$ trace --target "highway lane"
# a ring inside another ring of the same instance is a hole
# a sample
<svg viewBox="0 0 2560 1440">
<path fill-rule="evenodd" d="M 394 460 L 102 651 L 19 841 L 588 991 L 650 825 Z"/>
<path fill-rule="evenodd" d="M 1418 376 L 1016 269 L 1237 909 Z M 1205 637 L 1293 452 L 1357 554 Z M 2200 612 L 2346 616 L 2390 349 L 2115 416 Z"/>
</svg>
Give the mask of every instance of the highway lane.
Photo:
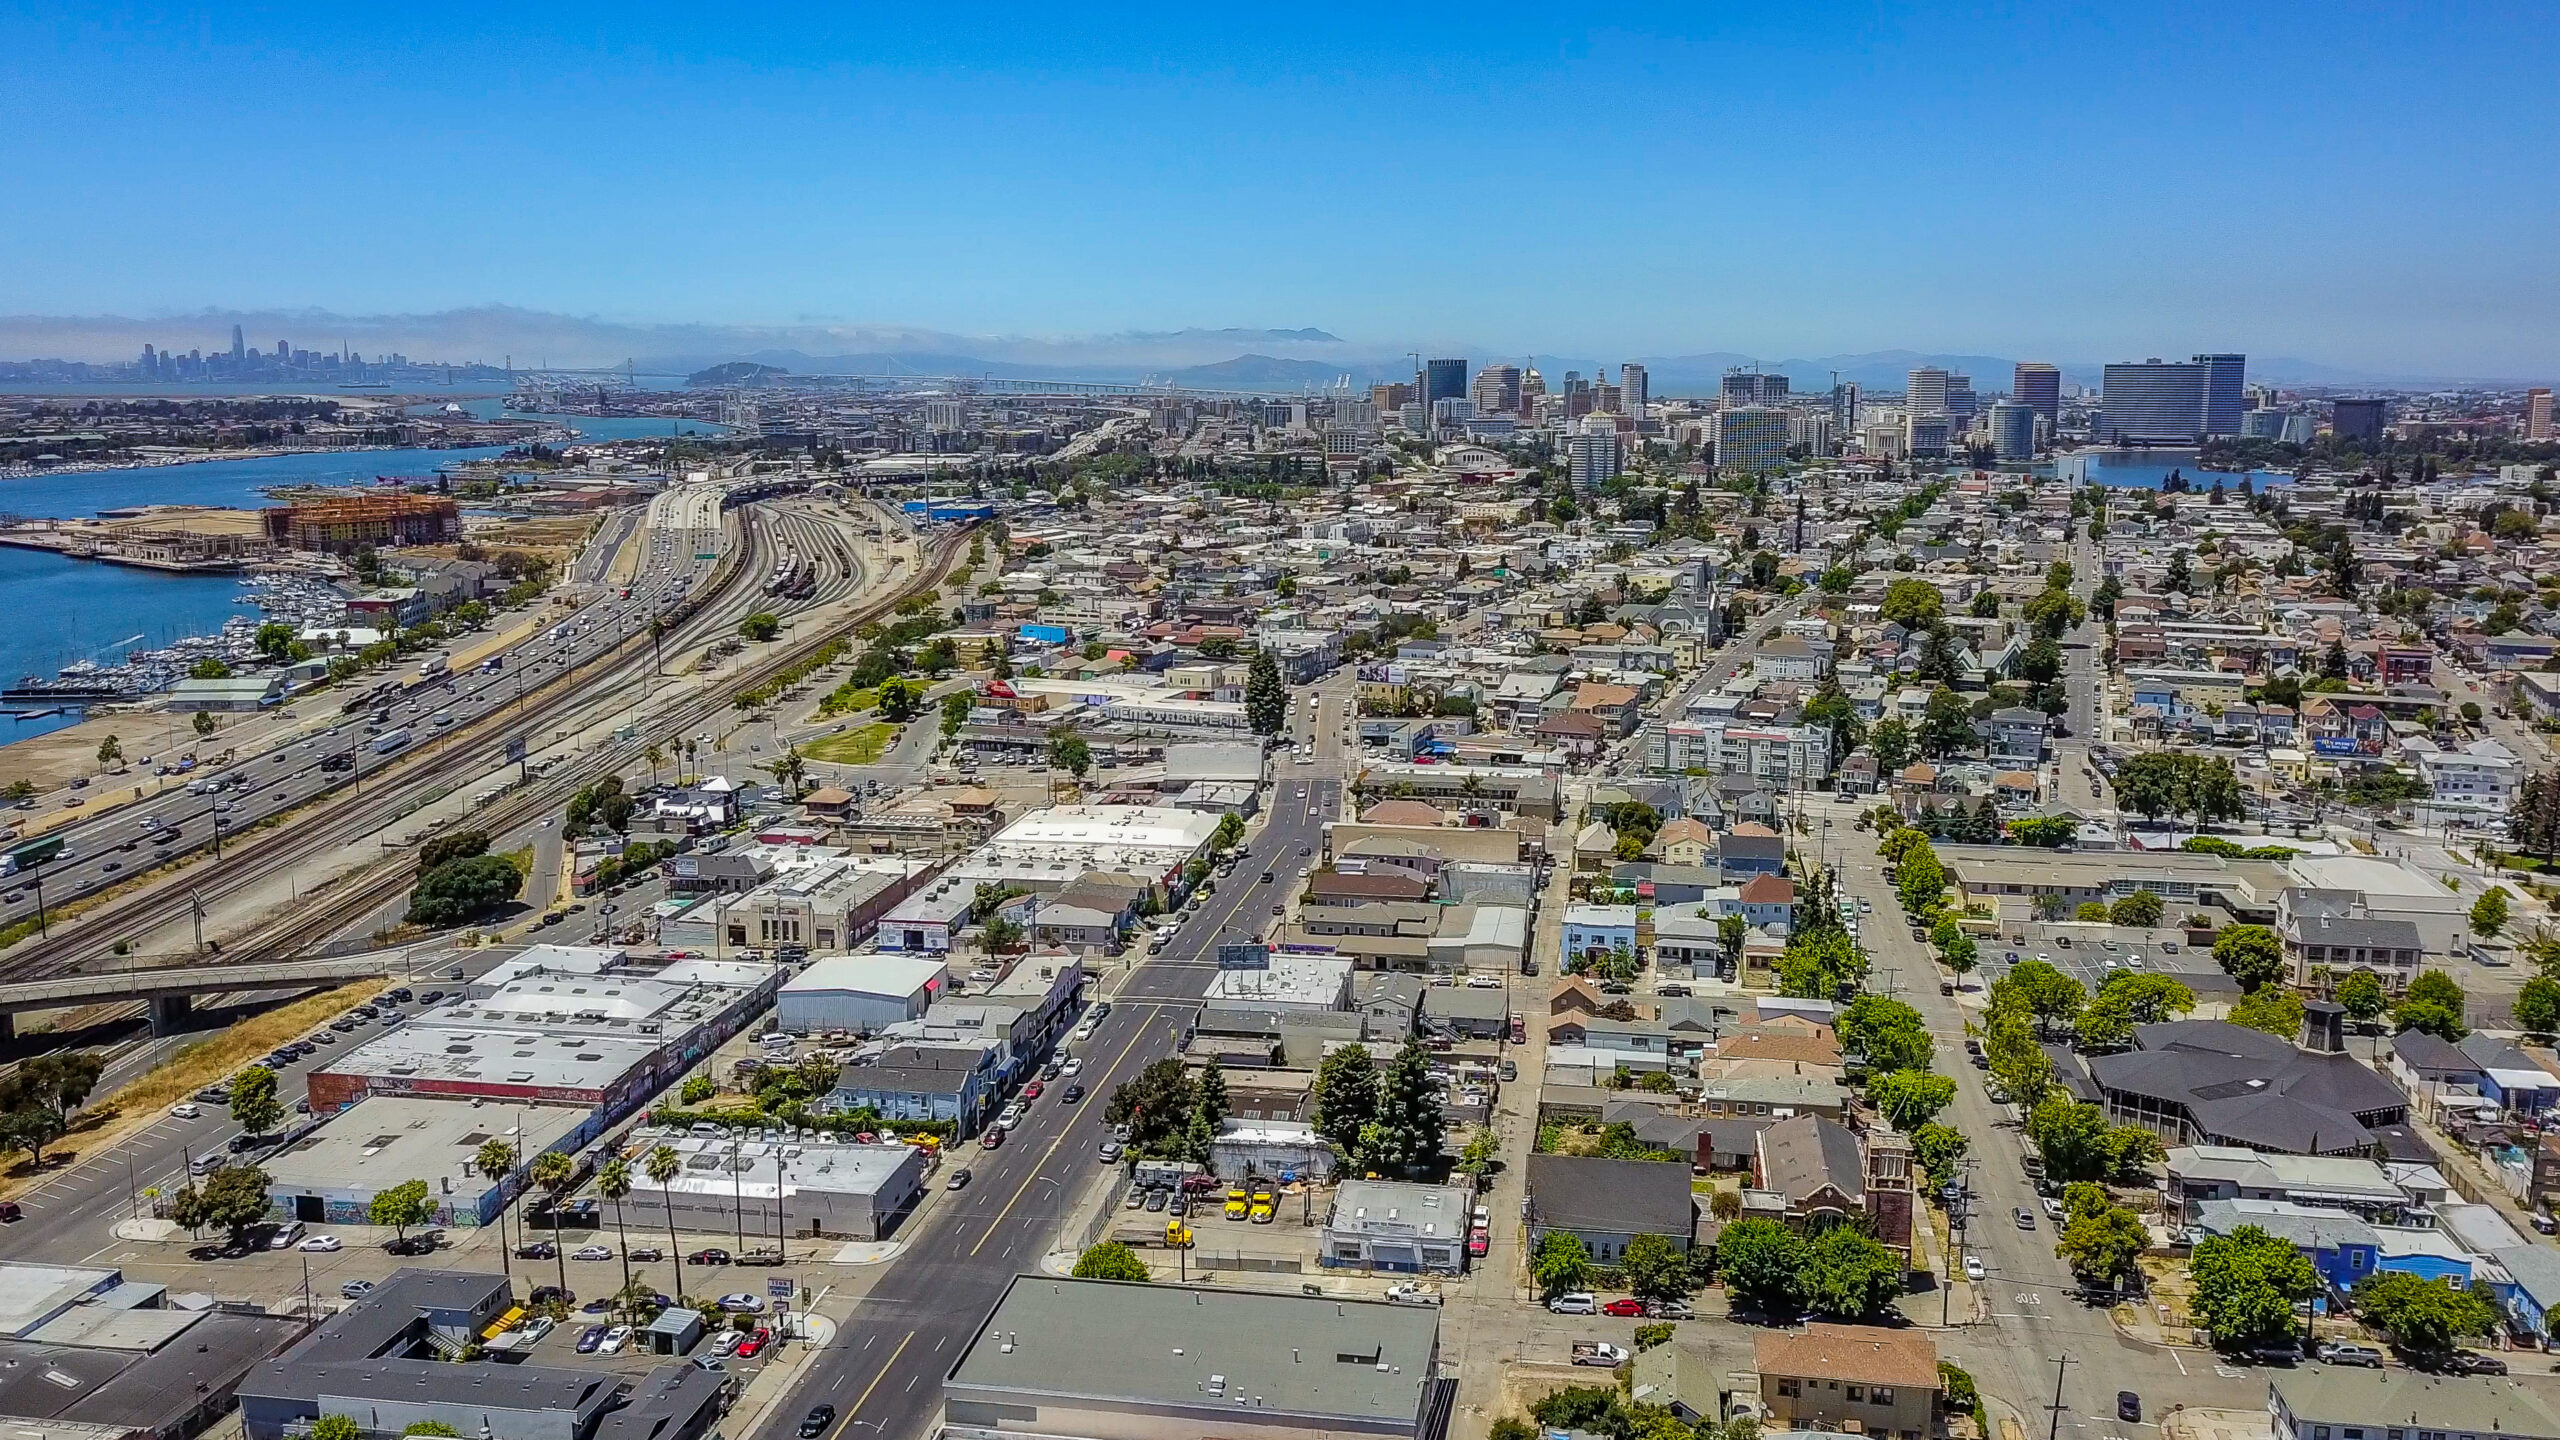
<svg viewBox="0 0 2560 1440">
<path fill-rule="evenodd" d="M 606 655 L 644 628 L 654 608 L 675 603 L 710 572 L 712 562 L 698 560 L 705 537 L 688 532 L 654 547 L 651 566 L 624 597 L 618 595 L 583 608 L 494 659 L 498 667 L 447 675 L 443 654 L 420 660 L 417 680 L 377 682 L 344 698 L 334 694 L 300 702 L 323 712 L 335 707 L 340 719 L 223 765 L 204 765 L 151 778 L 171 789 L 53 833 L 64 841 L 64 855 L 19 874 L 0 877 L 0 925 L 35 916 L 40 899 L 49 908 L 117 883 L 156 864 L 215 845 L 217 829 L 227 835 L 343 787 L 360 787 L 364 772 L 413 744 L 422 745 L 457 727 L 522 702 L 530 690 Z"/>
<path fill-rule="evenodd" d="M 959 1203 L 936 1209 L 903 1238 L 905 1248 L 785 1397 L 767 1416 L 755 1440 L 782 1440 L 818 1402 L 834 1404 L 840 1416 L 825 1440 L 848 1440 L 863 1431 L 890 1440 L 923 1435 L 938 1421 L 942 1380 L 1012 1276 L 1036 1270 L 1093 1171 L 1106 1128 L 1101 1117 L 1113 1088 L 1156 1060 L 1175 1053 L 1215 967 L 1213 946 L 1220 934 L 1257 932 L 1292 884 L 1259 880 L 1266 870 L 1291 881 L 1304 873 L 1324 822 L 1338 817 L 1343 793 L 1337 779 L 1282 779 L 1274 787 L 1270 817 L 1229 876 L 1218 880 L 1161 953 L 1128 973 L 1093 1039 L 1075 1048 L 1086 1060 L 1087 1099 L 1071 1107 L 1052 1090 L 997 1152 L 969 1147 L 950 1163 L 970 1165 L 976 1178 Z"/>
</svg>

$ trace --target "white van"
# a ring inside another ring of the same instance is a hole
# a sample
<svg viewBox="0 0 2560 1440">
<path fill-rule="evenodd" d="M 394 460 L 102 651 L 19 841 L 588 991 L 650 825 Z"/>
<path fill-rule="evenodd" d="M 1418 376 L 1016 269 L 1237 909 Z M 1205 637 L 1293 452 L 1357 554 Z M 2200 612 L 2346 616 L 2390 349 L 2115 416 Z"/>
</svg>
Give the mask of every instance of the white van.
<svg viewBox="0 0 2560 1440">
<path fill-rule="evenodd" d="M 1589 1292 L 1567 1292 L 1549 1302 L 1547 1307 L 1552 1313 L 1588 1315 L 1597 1314 L 1598 1307 L 1595 1295 Z"/>
</svg>

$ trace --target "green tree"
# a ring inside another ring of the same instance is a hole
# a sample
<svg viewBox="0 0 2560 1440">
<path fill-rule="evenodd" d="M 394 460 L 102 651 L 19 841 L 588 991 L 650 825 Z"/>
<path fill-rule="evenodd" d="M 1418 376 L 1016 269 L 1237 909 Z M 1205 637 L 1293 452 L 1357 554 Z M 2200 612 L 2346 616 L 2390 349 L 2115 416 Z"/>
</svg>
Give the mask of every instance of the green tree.
<svg viewBox="0 0 2560 1440">
<path fill-rule="evenodd" d="M 1446 1121 L 1430 1069 L 1430 1054 L 1417 1039 L 1404 1045 L 1379 1080 L 1374 1125 L 1384 1132 L 1385 1148 L 1371 1152 L 1370 1167 L 1383 1175 L 1411 1175 L 1437 1163 L 1442 1151 Z"/>
<path fill-rule="evenodd" d="M 329 1414 L 321 1416 L 313 1423 L 310 1440 L 362 1440 L 362 1430 L 354 1419 L 344 1415 Z"/>
<path fill-rule="evenodd" d="M 2418 1030 L 2452 1042 L 2459 1041 L 2466 1033 L 2466 997 L 2457 983 L 2440 970 L 2427 969 L 2412 981 L 2393 1011 L 2393 1024 L 2398 1031 Z"/>
<path fill-rule="evenodd" d="M 1950 1126 L 1932 1121 L 1921 1125 L 1910 1133 L 1914 1157 L 1933 1185 L 1943 1186 L 1953 1181 L 1969 1147 L 1969 1140 L 1963 1133 Z"/>
<path fill-rule="evenodd" d="M 2075 1021 L 2077 1043 L 2088 1049 L 2115 1049 L 2129 1045 L 2135 1028 L 2162 1022 L 2195 1009 L 2195 997 L 2185 984 L 2165 975 L 2135 972 L 2115 972 L 2108 979 Z"/>
<path fill-rule="evenodd" d="M 597 1193 L 613 1205 L 617 1237 L 626 1294 L 634 1284 L 630 1269 L 629 1245 L 622 1202 L 633 1190 L 632 1166 L 621 1154 L 616 1154 L 598 1169 Z"/>
<path fill-rule="evenodd" d="M 681 1154 L 669 1145 L 660 1143 L 650 1151 L 644 1162 L 644 1171 L 653 1184 L 660 1188 L 668 1230 L 667 1260 L 676 1275 L 670 1293 L 680 1296 L 682 1283 L 681 1258 L 672 1203 L 672 1181 L 683 1172 L 684 1164 Z"/>
<path fill-rule="evenodd" d="M 406 922 L 437 928 L 478 921 L 518 896 L 525 877 L 512 863 L 499 856 L 479 855 L 445 863 L 420 878 L 412 892 Z"/>
<path fill-rule="evenodd" d="M 417 853 L 417 873 L 422 875 L 452 860 L 468 858 L 486 853 L 490 838 L 486 830 L 468 828 L 439 834 L 421 845 Z"/>
<path fill-rule="evenodd" d="M 1769 1317 L 1792 1315 L 1799 1306 L 1800 1280 L 1810 1258 L 1810 1249 L 1803 1237 L 1778 1220 L 1756 1217 L 1735 1221 L 1723 1230 L 1717 1244 L 1717 1268 L 1735 1302 Z"/>
<path fill-rule="evenodd" d="M 1916 750 L 1909 724 L 1898 718 L 1886 718 L 1869 728 L 1868 744 L 1877 761 L 1880 773 L 1889 776 L 1897 773 L 1909 764 Z"/>
<path fill-rule="evenodd" d="M 2079 982 L 2042 959 L 2019 962 L 1992 986 L 1991 1000 L 1994 1008 L 2020 1011 L 2042 1034 L 2057 1034 L 2072 1024 L 2089 999 Z"/>
<path fill-rule="evenodd" d="M 940 733 L 946 738 L 954 736 L 967 724 L 976 697 L 973 692 L 963 690 L 947 695 L 941 703 Z"/>
<path fill-rule="evenodd" d="M 2218 965 L 2246 990 L 2255 990 L 2274 983 L 2282 977 L 2286 968 L 2281 941 L 2269 927 L 2250 924 L 2223 927 L 2213 943 L 2213 955 Z"/>
<path fill-rule="evenodd" d="M 1142 1283 L 1152 1282 L 1150 1268 L 1127 1244 L 1113 1240 L 1092 1245 L 1081 1254 L 1072 1271 L 1073 1278 L 1111 1280 Z"/>
<path fill-rule="evenodd" d="M 567 1155 L 551 1149 L 534 1157 L 529 1174 L 532 1185 L 544 1191 L 555 1219 L 554 1226 L 555 1239 L 559 1233 L 556 1220 L 559 1206 L 577 1186 L 578 1176 L 575 1162 Z M 568 1290 L 565 1272 L 565 1246 L 555 1244 L 553 1248 L 558 1271 L 558 1285 L 565 1294 Z"/>
<path fill-rule="evenodd" d="M 1129 1126 L 1131 1147 L 1141 1153 L 1150 1153 L 1168 1141 L 1178 1137 L 1197 1104 L 1197 1088 L 1180 1059 L 1169 1057 L 1150 1063 L 1138 1076 L 1116 1088 L 1104 1111 L 1109 1123 Z"/>
<path fill-rule="evenodd" d="M 1066 770 L 1080 781 L 1093 764 L 1089 743 L 1073 727 L 1061 726 L 1051 734 L 1049 752 L 1050 764 L 1055 768 Z"/>
<path fill-rule="evenodd" d="M 2470 909 L 2469 918 L 2471 926 L 2475 933 L 2484 938 L 2494 938 L 2505 929 L 2511 914 L 2509 895 L 2504 886 L 2492 886 L 2481 894 Z"/>
<path fill-rule="evenodd" d="M 743 618 L 738 624 L 737 631 L 742 638 L 755 642 L 769 642 L 778 638 L 781 630 L 780 617 L 768 612 L 754 612 Z"/>
<path fill-rule="evenodd" d="M 249 1135 L 263 1135 L 272 1132 L 282 1121 L 285 1109 L 277 1094 L 277 1078 L 273 1071 L 264 1066 L 253 1065 L 244 1069 L 232 1080 L 232 1094 L 229 1106 L 231 1117 Z"/>
<path fill-rule="evenodd" d="M 1872 994 L 1860 994 L 1838 1012 L 1834 1029 L 1844 1057 L 1860 1064 L 1872 1075 L 1901 1070 L 1927 1071 L 1935 1046 L 1918 1011 L 1908 1004 Z"/>
<path fill-rule="evenodd" d="M 1532 1273 L 1544 1300 L 1551 1301 L 1560 1295 L 1583 1288 L 1590 1276 L 1590 1260 L 1583 1242 L 1569 1232 L 1552 1230 L 1541 1238 L 1532 1260 Z"/>
<path fill-rule="evenodd" d="M 191 728 L 200 739 L 212 737 L 217 727 L 217 723 L 210 712 L 200 710 L 195 713 L 191 722 Z"/>
<path fill-rule="evenodd" d="M 2524 983 L 2512 1007 L 2513 1018 L 2520 1029 L 2538 1035 L 2548 1035 L 2560 1029 L 2560 981 L 2546 976 L 2537 976 Z"/>
<path fill-rule="evenodd" d="M 405 1239 L 406 1228 L 429 1223 L 435 1212 L 428 1198 L 428 1183 L 423 1179 L 412 1179 L 376 1192 L 369 1206 L 368 1219 L 374 1226 L 394 1228 L 397 1239 Z"/>
<path fill-rule="evenodd" d="M 876 688 L 876 707 L 883 720 L 902 725 L 921 712 L 926 691 L 923 687 L 900 677 L 893 676 L 882 681 Z"/>
<path fill-rule="evenodd" d="M 173 1198 L 172 1219 L 190 1232 L 214 1227 L 226 1231 L 232 1246 L 244 1244 L 247 1230 L 265 1219 L 269 1207 L 268 1176 L 255 1166 L 227 1165 L 212 1172 L 201 1184 L 188 1183 Z"/>
<path fill-rule="evenodd" d="M 1924 709 L 1918 732 L 1918 742 L 1923 753 L 1933 758 L 1949 757 L 1969 751 L 1976 743 L 1971 707 L 1953 690 L 1942 685 L 1931 694 Z"/>
<path fill-rule="evenodd" d="M 122 759 L 123 753 L 119 737 L 111 734 L 101 740 L 97 748 L 97 758 L 101 765 L 112 764 Z"/>
<path fill-rule="evenodd" d="M 1267 737 L 1279 734 L 1286 727 L 1289 701 L 1289 695 L 1273 654 L 1266 648 L 1257 651 L 1248 668 L 1245 707 L 1248 723 L 1255 734 Z"/>
<path fill-rule="evenodd" d="M 506 1139 L 492 1138 L 483 1142 L 474 1153 L 469 1169 L 494 1185 L 501 1184 L 514 1172 L 517 1163 L 515 1147 Z M 505 1210 L 502 1206 L 498 1212 L 500 1252 L 503 1266 L 507 1266 L 511 1252 L 506 1242 L 505 1225 Z"/>
<path fill-rule="evenodd" d="M 1906 1287 L 1908 1263 L 1893 1251 L 1855 1226 L 1843 1224 L 1827 1229 L 1810 1242 L 1800 1284 L 1800 1302 L 1811 1311 L 1845 1321 L 1863 1321 L 1886 1314 Z"/>
<path fill-rule="evenodd" d="M 2244 994 L 2227 1015 L 2231 1023 L 2290 1040 L 2301 1035 L 2305 1006 L 2303 1000 L 2291 991 L 2274 985 Z"/>
<path fill-rule="evenodd" d="M 1907 630 L 1925 628 L 1942 617 L 1944 606 L 1943 596 L 1936 586 L 1915 578 L 1896 579 L 1888 586 L 1881 604 L 1881 617 L 1902 626 Z"/>
<path fill-rule="evenodd" d="M 1362 1128 L 1374 1118 L 1378 1103 L 1378 1077 L 1373 1061 L 1364 1047 L 1348 1044 L 1328 1054 L 1320 1065 L 1313 1087 L 1311 1124 L 1331 1143 L 1346 1154 L 1354 1147 Z"/>
<path fill-rule="evenodd" d="M 2336 998 L 2345 1009 L 2349 1017 L 2360 1024 L 2368 1023 L 2380 1016 L 2387 1007 L 2387 997 L 2379 979 L 2370 971 L 2358 970 L 2348 975 L 2338 988 Z"/>
<path fill-rule="evenodd" d="M 2139 1273 L 2139 1258 L 2150 1246 L 2149 1234 L 2140 1217 L 2130 1210 L 2105 1202 L 2102 1195 L 2099 1204 L 2071 1214 L 2064 1224 L 2054 1251 L 2086 1285 L 2111 1287 Z"/>
<path fill-rule="evenodd" d="M 74 1115 L 93 1093 L 105 1067 L 103 1058 L 97 1051 L 58 1051 L 28 1057 L 15 1071 L 0 1081 L 0 1111 L 38 1111 L 58 1121 L 65 1130 Z"/>
<path fill-rule="evenodd" d="M 2165 911 L 2165 904 L 2157 894 L 2147 889 L 2139 889 L 2114 901 L 2110 908 L 2109 917 L 2114 925 L 2137 928 L 2148 928 L 2158 925 Z"/>
<path fill-rule="evenodd" d="M 1952 1102 L 1955 1092 L 1954 1080 L 1920 1071 L 1905 1069 L 1883 1074 L 1871 1080 L 1867 1087 L 1868 1098 L 1898 1130 L 1908 1133 L 1927 1123 Z"/>
<path fill-rule="evenodd" d="M 1946 883 L 1944 871 L 1932 848 L 1923 843 L 1907 852 L 1897 870 L 1896 885 L 1899 896 L 1906 910 L 1921 916 L 1931 913 L 1941 902 Z"/>
<path fill-rule="evenodd" d="M 2404 1271 L 2369 1275 L 2354 1287 L 2350 1302 L 2366 1322 L 2388 1332 L 2401 1349 L 2419 1357 L 2443 1356 L 2452 1350 L 2460 1338 L 2492 1336 L 2500 1323 L 2497 1310 L 2474 1289 L 2460 1289 Z"/>
<path fill-rule="evenodd" d="M 2209 1236 L 2195 1244 L 2190 1263 L 2195 1312 L 2221 1348 L 2232 1349 L 2285 1338 L 2292 1332 L 2294 1304 L 2320 1293 L 2322 1283 L 2312 1264 L 2288 1242 L 2254 1226 L 2241 1226 L 2229 1236 Z"/>
<path fill-rule="evenodd" d="M 1649 1302 L 1684 1300 L 1696 1290 L 1696 1275 L 1685 1254 L 1660 1235 L 1639 1234 L 1629 1242 L 1619 1261 L 1624 1283 L 1635 1298 Z"/>
</svg>

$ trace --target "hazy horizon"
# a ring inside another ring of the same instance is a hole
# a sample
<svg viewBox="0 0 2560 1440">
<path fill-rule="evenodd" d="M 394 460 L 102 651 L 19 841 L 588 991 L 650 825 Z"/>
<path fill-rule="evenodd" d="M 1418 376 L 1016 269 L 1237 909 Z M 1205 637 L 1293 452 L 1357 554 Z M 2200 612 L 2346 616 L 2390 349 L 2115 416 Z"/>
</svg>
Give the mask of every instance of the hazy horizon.
<svg viewBox="0 0 2560 1440">
<path fill-rule="evenodd" d="M 1136 6 L 956 16 L 910 8 L 446 5 L 432 10 L 280 4 L 121 14 L 41 0 L 0 16 L 0 146 L 19 212 L 0 232 L 0 312 L 43 321 L 68 359 L 113 316 L 164 327 L 132 341 L 204 346 L 168 322 L 215 308 L 260 316 L 457 317 L 491 339 L 477 358 L 551 345 L 589 364 L 688 350 L 665 337 L 843 335 L 1101 354 L 1128 337 L 1322 328 L 1359 353 L 1790 356 L 1911 350 L 2088 362 L 2234 349 L 2367 376 L 2545 379 L 2560 371 L 2560 291 L 2548 279 L 2560 194 L 2541 184 L 2560 125 L 2546 94 L 2560 40 L 2541 8 L 2497 3 L 2409 11 L 2227 1 L 2099 10 L 1875 4 L 1735 9 L 1590 22 L 1520 6 L 1304 17 Z M 1269 345 L 1205 352 L 1185 338 L 1130 363 L 1213 363 Z"/>
</svg>

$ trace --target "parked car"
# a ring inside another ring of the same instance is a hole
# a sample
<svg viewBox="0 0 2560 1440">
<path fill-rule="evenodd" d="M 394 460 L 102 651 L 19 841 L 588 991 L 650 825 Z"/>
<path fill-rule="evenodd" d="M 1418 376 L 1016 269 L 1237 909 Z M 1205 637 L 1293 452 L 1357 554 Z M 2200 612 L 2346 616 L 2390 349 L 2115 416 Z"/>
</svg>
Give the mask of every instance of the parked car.
<svg viewBox="0 0 2560 1440">
<path fill-rule="evenodd" d="M 601 1261 L 614 1259 L 614 1253 L 611 1246 L 603 1244 L 591 1244 L 581 1247 L 573 1252 L 570 1258 L 581 1261 Z"/>
<path fill-rule="evenodd" d="M 576 1297 L 573 1291 L 554 1285 L 541 1285 L 533 1288 L 529 1295 L 529 1303 L 537 1306 L 550 1304 L 575 1305 Z"/>
<path fill-rule="evenodd" d="M 559 1251 L 555 1243 L 548 1241 L 534 1241 L 518 1245 L 514 1251 L 516 1258 L 528 1260 L 554 1258 Z"/>
<path fill-rule="evenodd" d="M 342 1242 L 338 1237 L 330 1235 L 310 1236 L 301 1241 L 298 1248 L 303 1252 L 314 1253 L 332 1253 L 343 1249 Z"/>
<path fill-rule="evenodd" d="M 2140 1396 L 2135 1392 L 2127 1390 L 2118 1392 L 2117 1401 L 2117 1412 L 2120 1420 L 2130 1423 L 2139 1423 L 2142 1415 Z"/>
<path fill-rule="evenodd" d="M 764 1312 L 765 1304 L 763 1298 L 743 1292 L 734 1292 L 720 1297 L 718 1305 L 725 1312 L 735 1314 L 755 1314 Z"/>
<path fill-rule="evenodd" d="M 658 1247 L 652 1246 L 632 1247 L 628 1253 L 628 1258 L 635 1262 L 657 1263 L 663 1260 L 664 1252 Z"/>
<path fill-rule="evenodd" d="M 1553 1313 L 1590 1315 L 1598 1312 L 1596 1297 L 1588 1292 L 1567 1292 L 1548 1302 L 1547 1308 Z"/>
<path fill-rule="evenodd" d="M 630 1343 L 635 1333 L 634 1327 L 627 1324 L 616 1324 L 608 1330 L 602 1340 L 601 1348 L 603 1354 L 617 1354 Z"/>
<path fill-rule="evenodd" d="M 2457 1350 L 2445 1359 L 2443 1367 L 2450 1374 L 2504 1376 L 2509 1373 L 2509 1367 L 2503 1359 L 2475 1352 Z"/>
<path fill-rule="evenodd" d="M 2382 1352 L 2375 1348 L 2351 1342 L 2329 1341 L 2317 1346 L 2316 1357 L 2326 1364 L 2360 1366 L 2370 1368 L 2382 1368 L 2385 1362 Z"/>
<path fill-rule="evenodd" d="M 348 1299 L 361 1299 L 372 1291 L 375 1282 L 358 1279 L 345 1282 L 340 1288 L 341 1296 Z"/>
<path fill-rule="evenodd" d="M 1986 1271 L 1982 1261 L 1977 1255 L 1967 1253 L 1963 1261 L 1963 1272 L 1969 1281 L 1979 1283 L 1985 1279 Z"/>
<path fill-rule="evenodd" d="M 2013 1215 L 2016 1226 L 2022 1230 L 2032 1230 L 2036 1228 L 2036 1223 L 2034 1213 L 2022 1207 L 2014 1210 Z"/>
<path fill-rule="evenodd" d="M 707 1247 L 690 1253 L 685 1257 L 686 1263 L 699 1266 L 727 1265 L 732 1261 L 728 1250 L 716 1247 Z"/>
<path fill-rule="evenodd" d="M 602 1324 L 590 1324 L 582 1329 L 575 1343 L 577 1353 L 585 1354 L 597 1352 L 609 1327 Z"/>
<path fill-rule="evenodd" d="M 1622 1298 L 1605 1303 L 1601 1308 L 1601 1313 L 1614 1317 L 1624 1318 L 1642 1316 L 1644 1312 L 1644 1303 L 1632 1298 Z"/>
</svg>

